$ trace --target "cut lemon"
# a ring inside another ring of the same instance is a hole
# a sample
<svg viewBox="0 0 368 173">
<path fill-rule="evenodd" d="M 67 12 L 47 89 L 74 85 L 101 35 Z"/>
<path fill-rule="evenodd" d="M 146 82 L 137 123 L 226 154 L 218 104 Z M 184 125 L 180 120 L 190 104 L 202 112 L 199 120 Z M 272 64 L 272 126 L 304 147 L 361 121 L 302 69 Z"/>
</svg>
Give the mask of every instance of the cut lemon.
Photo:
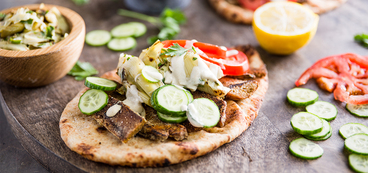
<svg viewBox="0 0 368 173">
<path fill-rule="evenodd" d="M 253 21 L 253 29 L 256 37 L 260 44 L 264 49 L 270 53 L 275 54 L 285 55 L 290 54 L 294 52 L 300 48 L 308 43 L 313 37 L 317 29 L 319 17 L 318 15 L 314 13 L 309 9 L 298 3 L 290 2 L 287 1 L 283 2 L 270 2 L 260 7 L 254 12 Z"/>
</svg>

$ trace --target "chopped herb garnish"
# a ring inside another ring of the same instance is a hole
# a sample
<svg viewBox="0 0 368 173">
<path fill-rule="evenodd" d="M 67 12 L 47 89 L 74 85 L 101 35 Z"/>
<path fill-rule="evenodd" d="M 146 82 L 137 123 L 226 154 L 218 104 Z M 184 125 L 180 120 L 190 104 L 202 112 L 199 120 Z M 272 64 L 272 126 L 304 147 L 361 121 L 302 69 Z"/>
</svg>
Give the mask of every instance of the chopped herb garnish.
<svg viewBox="0 0 368 173">
<path fill-rule="evenodd" d="M 174 39 L 176 36 L 180 31 L 180 25 L 185 23 L 186 22 L 186 18 L 184 13 L 180 10 L 173 10 L 169 8 L 167 8 L 161 13 L 160 17 L 154 17 L 139 13 L 121 9 L 118 12 L 119 15 L 135 18 L 147 21 L 157 26 L 160 30 L 159 34 L 157 36 L 153 36 L 149 38 L 147 40 L 149 44 L 152 44 L 159 39 L 160 40 L 165 40 Z"/>
<path fill-rule="evenodd" d="M 98 72 L 91 64 L 87 62 L 83 62 L 77 61 L 77 62 L 73 67 L 68 73 L 68 75 L 74 76 L 76 80 L 82 80 L 87 77 L 90 76 L 97 74 L 98 74 Z"/>
<path fill-rule="evenodd" d="M 20 44 L 22 40 L 10 38 L 9 41 L 13 44 Z"/>
<path fill-rule="evenodd" d="M 193 61 L 197 60 L 197 58 L 195 57 L 193 57 Z"/>
<path fill-rule="evenodd" d="M 20 21 L 25 24 L 27 23 L 28 24 L 32 24 L 33 23 L 33 19 L 29 19 L 25 21 L 24 20 Z"/>
<path fill-rule="evenodd" d="M 131 57 L 128 57 L 127 60 L 130 60 Z"/>
<path fill-rule="evenodd" d="M 174 43 L 173 45 L 169 47 L 165 50 L 166 49 L 162 49 L 165 51 L 160 55 L 173 56 L 171 57 L 175 56 L 179 56 L 187 52 L 190 49 L 186 49 L 182 47 L 177 43 Z"/>
<path fill-rule="evenodd" d="M 1 13 L 0 14 L 0 20 L 4 19 L 6 15 L 7 14 Z"/>
<path fill-rule="evenodd" d="M 30 13 L 30 14 L 35 12 L 31 10 L 26 12 L 26 13 Z"/>
<path fill-rule="evenodd" d="M 354 40 L 358 43 L 364 47 L 368 48 L 368 35 L 366 34 L 359 34 L 361 35 L 357 34 L 359 35 L 355 35 Z"/>
<path fill-rule="evenodd" d="M 52 33 L 53 30 L 55 29 L 54 26 L 48 26 L 46 29 L 46 37 L 50 37 L 51 38 L 53 34 Z"/>
<path fill-rule="evenodd" d="M 192 47 L 192 51 L 193 49 L 194 53 L 197 53 L 193 45 Z"/>
</svg>

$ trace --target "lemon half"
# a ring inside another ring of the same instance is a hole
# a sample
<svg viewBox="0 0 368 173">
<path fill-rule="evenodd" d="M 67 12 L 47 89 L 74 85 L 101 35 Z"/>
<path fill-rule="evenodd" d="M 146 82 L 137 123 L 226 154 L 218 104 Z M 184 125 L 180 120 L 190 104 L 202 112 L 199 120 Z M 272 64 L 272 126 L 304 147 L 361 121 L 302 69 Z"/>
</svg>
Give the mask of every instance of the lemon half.
<svg viewBox="0 0 368 173">
<path fill-rule="evenodd" d="M 294 52 L 308 43 L 313 37 L 317 29 L 319 17 L 318 15 L 314 13 L 309 9 L 298 3 L 285 1 L 283 2 L 270 2 L 260 7 L 254 12 L 253 21 L 253 29 L 256 37 L 260 44 L 264 49 L 270 53 L 274 54 L 285 55 L 290 54 Z"/>
</svg>

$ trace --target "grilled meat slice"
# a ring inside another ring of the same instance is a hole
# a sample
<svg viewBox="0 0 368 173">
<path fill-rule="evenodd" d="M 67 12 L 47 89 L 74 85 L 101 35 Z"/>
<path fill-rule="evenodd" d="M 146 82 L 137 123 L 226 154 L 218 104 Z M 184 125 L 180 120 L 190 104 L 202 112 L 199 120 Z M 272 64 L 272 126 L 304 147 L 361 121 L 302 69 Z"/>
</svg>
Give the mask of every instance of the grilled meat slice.
<svg viewBox="0 0 368 173">
<path fill-rule="evenodd" d="M 138 133 L 146 122 L 146 120 L 138 114 L 130 109 L 129 106 L 126 105 L 117 99 L 111 96 L 109 96 L 109 100 L 107 106 L 95 114 L 94 113 L 93 117 L 98 123 L 102 125 L 114 135 L 118 138 L 125 143 L 131 138 Z M 108 117 L 106 113 L 110 107 L 111 107 L 116 104 L 121 105 L 121 109 L 114 115 L 116 116 Z"/>
<path fill-rule="evenodd" d="M 146 116 L 147 123 L 145 124 L 139 133 L 139 135 L 140 135 L 146 138 L 153 140 L 163 141 L 169 138 L 169 137 L 179 141 L 180 140 L 186 139 L 188 136 L 187 130 L 184 126 L 180 124 L 176 124 L 168 123 L 163 122 L 158 118 L 157 113 L 154 109 L 148 106 L 145 106 Z"/>
<path fill-rule="evenodd" d="M 224 77 L 220 79 L 220 80 L 224 86 L 229 87 L 230 89 L 226 96 L 227 99 L 235 100 L 239 100 L 247 98 L 251 95 L 252 95 L 254 91 L 258 88 L 258 82 L 255 80 L 248 80 L 246 81 L 237 79 L 230 77 Z"/>
<path fill-rule="evenodd" d="M 194 100 L 195 99 L 198 98 L 207 98 L 215 102 L 218 107 L 219 107 L 220 115 L 220 120 L 218 124 L 219 127 L 223 127 L 225 124 L 226 119 L 225 117 L 226 105 L 226 101 L 218 97 L 211 95 L 210 94 L 199 91 L 195 91 L 193 94 L 192 92 Z"/>
</svg>

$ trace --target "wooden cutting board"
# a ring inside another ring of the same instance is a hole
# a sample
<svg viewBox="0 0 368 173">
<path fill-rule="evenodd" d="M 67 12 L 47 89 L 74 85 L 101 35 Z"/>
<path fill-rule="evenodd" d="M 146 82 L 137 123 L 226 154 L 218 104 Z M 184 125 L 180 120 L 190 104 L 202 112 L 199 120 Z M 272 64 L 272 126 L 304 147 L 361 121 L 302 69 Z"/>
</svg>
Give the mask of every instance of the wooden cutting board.
<svg viewBox="0 0 368 173">
<path fill-rule="evenodd" d="M 1 96 L 0 101 L 14 133 L 27 151 L 48 170 L 55 172 L 199 172 L 351 172 L 347 160 L 348 153 L 343 149 L 344 141 L 338 134 L 339 126 L 349 122 L 358 122 L 368 125 L 367 119 L 358 118 L 348 113 L 344 108 L 344 104 L 334 101 L 333 95 L 319 89 L 313 80 L 303 87 L 316 90 L 320 96 L 320 100 L 328 101 L 337 106 L 339 112 L 337 118 L 331 122 L 333 133 L 332 137 L 325 141 L 317 142 L 325 151 L 321 158 L 309 161 L 296 158 L 289 153 L 288 146 L 290 141 L 301 136 L 292 130 L 290 123 L 291 116 L 304 109 L 291 107 L 286 100 L 286 94 L 288 90 L 294 87 L 294 82 L 302 72 L 317 60 L 330 55 L 351 52 L 368 56 L 368 50 L 353 42 L 353 36 L 358 33 L 367 32 L 368 25 L 366 21 L 368 1 L 362 0 L 351 0 L 336 10 L 321 15 L 317 34 L 310 44 L 290 56 L 276 56 L 270 55 L 259 47 L 252 30 L 251 26 L 231 24 L 217 15 L 205 0 L 199 1 L 194 0 L 185 10 L 188 21 L 181 29 L 178 39 L 194 39 L 204 42 L 231 47 L 238 44 L 251 44 L 256 46 L 268 68 L 270 86 L 261 109 L 259 115 L 249 129 L 232 142 L 221 147 L 215 151 L 199 158 L 179 164 L 160 168 L 131 168 L 116 166 L 112 166 L 87 160 L 68 149 L 61 139 L 58 125 L 60 116 L 65 106 L 83 87 L 83 82 L 74 80 L 74 77 L 67 76 L 56 82 L 44 87 L 27 89 L 12 87 L 0 81 Z M 116 25 L 135 20 L 117 15 L 117 9 L 125 7 L 121 1 L 95 0 L 84 6 L 75 6 L 72 1 L 58 0 L 45 0 L 41 2 L 65 6 L 79 13 L 85 20 L 87 31 L 98 29 L 110 30 Z M 114 52 L 104 47 L 91 47 L 86 45 L 79 60 L 91 62 L 102 74 L 116 68 L 120 52 Z M 125 53 L 139 55 L 140 51 L 148 46 L 146 40 L 149 36 L 157 34 L 158 30 L 153 26 L 147 23 L 148 33 L 137 40 L 139 46 Z"/>
</svg>

